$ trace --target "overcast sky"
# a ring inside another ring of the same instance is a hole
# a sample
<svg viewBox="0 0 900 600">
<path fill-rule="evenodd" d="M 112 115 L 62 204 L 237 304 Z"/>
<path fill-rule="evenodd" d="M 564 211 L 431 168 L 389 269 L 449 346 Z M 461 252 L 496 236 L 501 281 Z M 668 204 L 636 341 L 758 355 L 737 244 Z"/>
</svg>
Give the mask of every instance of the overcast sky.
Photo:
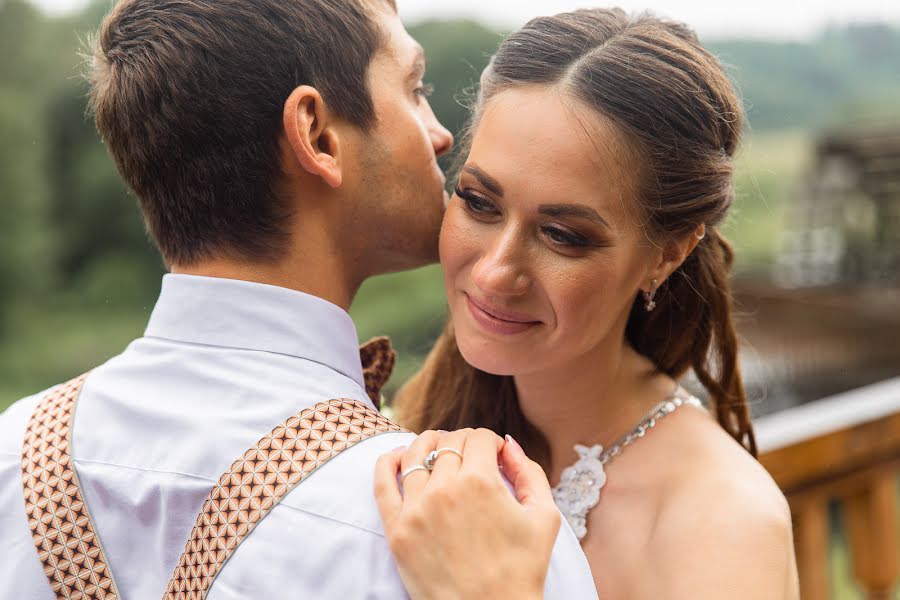
<svg viewBox="0 0 900 600">
<path fill-rule="evenodd" d="M 807 38 L 820 31 L 829 24 L 882 21 L 900 25 L 900 0 L 752 0 L 716 2 L 705 0 L 621 0 L 612 3 L 632 12 L 651 8 L 658 14 L 684 21 L 691 25 L 703 36 L 709 38 L 744 36 L 795 39 Z M 610 5 L 601 1 L 569 0 L 398 0 L 401 16 L 408 22 L 416 22 L 433 18 L 464 17 L 476 19 L 498 28 L 511 28 L 522 24 L 531 17 L 543 14 L 551 14 L 575 8 Z M 63 13 L 83 6 L 87 0 L 31 0 L 51 13 Z"/>
</svg>

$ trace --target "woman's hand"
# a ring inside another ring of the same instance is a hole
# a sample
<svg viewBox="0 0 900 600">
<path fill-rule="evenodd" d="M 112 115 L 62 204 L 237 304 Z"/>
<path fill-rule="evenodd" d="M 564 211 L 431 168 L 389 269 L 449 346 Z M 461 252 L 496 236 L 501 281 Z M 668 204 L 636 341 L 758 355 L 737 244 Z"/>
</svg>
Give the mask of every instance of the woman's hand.
<svg viewBox="0 0 900 600">
<path fill-rule="evenodd" d="M 375 494 L 389 544 L 408 592 L 414 600 L 434 599 L 511 598 L 519 599 L 542 598 L 550 556 L 560 527 L 560 515 L 553 501 L 549 485 L 541 467 L 527 458 L 521 448 L 509 436 L 506 443 L 491 431 L 466 429 L 449 433 L 429 431 L 419 436 L 407 450 L 399 449 L 380 458 L 376 466 Z M 453 447 L 463 458 L 447 450 L 440 453 L 431 472 L 422 468 L 409 472 L 400 486 L 398 475 L 417 465 L 423 465 L 430 451 Z M 510 491 L 498 467 L 498 458 L 503 471 L 515 490 L 515 497 Z"/>
</svg>

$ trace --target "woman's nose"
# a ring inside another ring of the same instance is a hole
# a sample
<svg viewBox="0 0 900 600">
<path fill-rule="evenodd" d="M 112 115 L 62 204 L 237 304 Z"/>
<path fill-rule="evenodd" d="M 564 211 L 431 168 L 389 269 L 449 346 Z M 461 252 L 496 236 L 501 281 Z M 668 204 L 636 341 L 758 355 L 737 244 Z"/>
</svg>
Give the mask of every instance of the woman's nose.
<svg viewBox="0 0 900 600">
<path fill-rule="evenodd" d="M 474 265 L 472 275 L 474 284 L 487 296 L 520 296 L 525 294 L 530 290 L 532 280 L 526 269 L 522 250 L 510 235 L 500 239 L 489 248 Z"/>
</svg>

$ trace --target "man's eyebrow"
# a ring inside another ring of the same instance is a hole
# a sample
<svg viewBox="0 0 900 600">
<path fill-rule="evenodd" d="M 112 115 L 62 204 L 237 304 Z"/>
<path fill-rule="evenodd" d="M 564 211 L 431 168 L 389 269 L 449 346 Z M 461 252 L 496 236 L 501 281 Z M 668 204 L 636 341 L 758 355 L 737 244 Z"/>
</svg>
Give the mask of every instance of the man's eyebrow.
<svg viewBox="0 0 900 600">
<path fill-rule="evenodd" d="M 499 182 L 477 166 L 473 164 L 467 164 L 462 168 L 462 172 L 469 174 L 476 178 L 482 186 L 483 186 L 489 191 L 499 197 L 503 197 L 504 193 L 503 188 Z"/>
<path fill-rule="evenodd" d="M 610 229 L 612 229 L 606 220 L 594 209 L 585 205 L 579 204 L 544 204 L 539 206 L 538 211 L 542 215 L 557 217 L 569 217 L 580 218 L 588 220 Z"/>
<path fill-rule="evenodd" d="M 416 44 L 415 51 L 412 63 L 408 71 L 410 80 L 416 80 L 420 79 L 424 76 L 426 67 L 426 55 L 424 49 L 421 45 Z"/>
</svg>

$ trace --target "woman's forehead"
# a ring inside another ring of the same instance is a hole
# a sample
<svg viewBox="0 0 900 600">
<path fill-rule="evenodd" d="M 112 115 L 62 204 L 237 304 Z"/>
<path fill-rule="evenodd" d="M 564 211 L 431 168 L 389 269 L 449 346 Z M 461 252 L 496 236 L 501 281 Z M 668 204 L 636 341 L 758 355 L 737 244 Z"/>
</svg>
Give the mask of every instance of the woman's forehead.
<svg viewBox="0 0 900 600">
<path fill-rule="evenodd" d="M 507 188 L 531 192 L 564 191 L 582 201 L 595 197 L 602 205 L 614 200 L 618 205 L 623 195 L 632 196 L 636 174 L 631 150 L 615 125 L 578 101 L 560 92 L 557 87 L 537 86 L 510 89 L 499 93 L 490 99 L 484 107 L 474 133 L 469 159 Z"/>
</svg>

